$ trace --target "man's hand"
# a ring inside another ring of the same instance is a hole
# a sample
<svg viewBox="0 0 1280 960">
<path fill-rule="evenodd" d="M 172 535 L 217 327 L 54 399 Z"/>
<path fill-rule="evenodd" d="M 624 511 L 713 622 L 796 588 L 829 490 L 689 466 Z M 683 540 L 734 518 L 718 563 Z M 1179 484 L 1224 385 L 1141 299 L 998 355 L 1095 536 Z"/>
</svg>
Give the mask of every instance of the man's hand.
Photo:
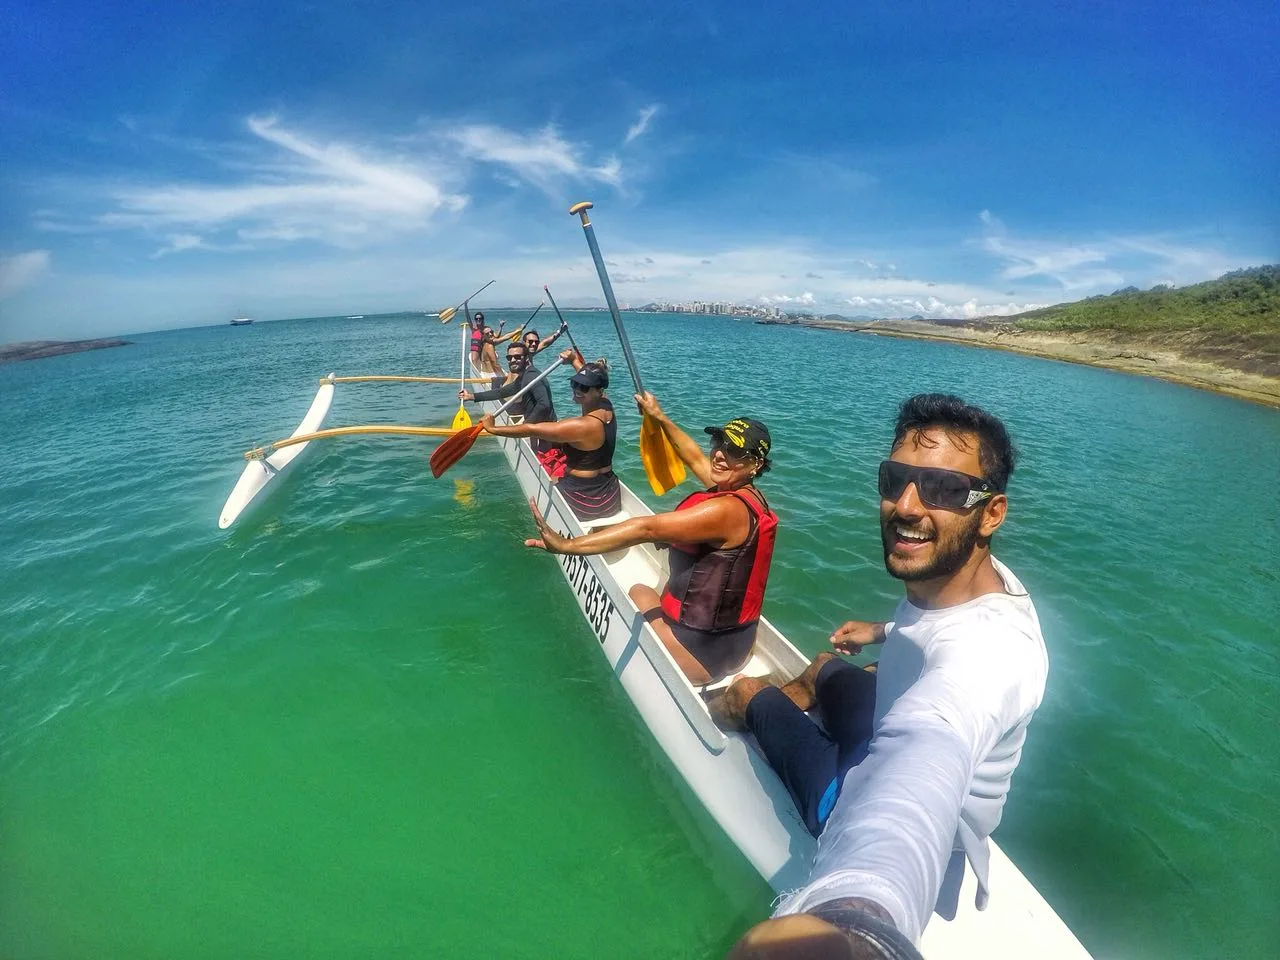
<svg viewBox="0 0 1280 960">
<path fill-rule="evenodd" d="M 657 399 L 651 392 L 645 391 L 644 393 L 634 395 L 635 400 L 641 412 L 656 419 L 660 419 L 664 416 L 664 412 Z"/>
<path fill-rule="evenodd" d="M 839 652 L 855 656 L 865 645 L 885 642 L 884 623 L 851 620 L 846 622 L 834 631 L 830 638 L 831 645 Z"/>
<path fill-rule="evenodd" d="M 538 549 L 554 554 L 564 553 L 569 540 L 552 529 L 546 522 L 535 502 L 531 497 L 529 504 L 539 534 L 538 538 L 525 539 L 524 543 L 528 547 Z"/>
<path fill-rule="evenodd" d="M 484 431 L 492 433 L 495 422 L 493 415 L 487 414 L 480 418 L 480 425 Z"/>
<path fill-rule="evenodd" d="M 466 402 L 470 402 L 474 400 L 473 394 L 469 390 L 463 389 L 458 392 L 459 399 Z"/>
<path fill-rule="evenodd" d="M 576 351 L 570 347 L 559 352 L 558 356 L 561 361 L 568 362 L 572 362 L 577 355 Z"/>
</svg>

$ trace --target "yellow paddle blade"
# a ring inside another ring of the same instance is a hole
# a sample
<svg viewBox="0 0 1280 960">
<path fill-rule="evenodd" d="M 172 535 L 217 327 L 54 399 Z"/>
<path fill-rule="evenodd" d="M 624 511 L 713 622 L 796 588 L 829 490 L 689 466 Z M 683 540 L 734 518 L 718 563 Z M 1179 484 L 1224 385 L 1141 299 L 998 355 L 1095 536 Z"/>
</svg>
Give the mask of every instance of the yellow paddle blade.
<svg viewBox="0 0 1280 960">
<path fill-rule="evenodd" d="M 448 323 L 454 316 L 457 312 L 457 307 L 450 307 L 440 312 L 439 319 L 441 323 Z"/>
<path fill-rule="evenodd" d="M 685 465 L 676 452 L 659 423 L 646 414 L 642 420 L 640 435 L 640 454 L 647 478 L 654 493 L 661 496 L 684 481 L 686 477 Z"/>
<path fill-rule="evenodd" d="M 452 422 L 452 429 L 456 431 L 469 428 L 473 425 L 470 417 L 465 408 L 460 406 Z"/>
</svg>

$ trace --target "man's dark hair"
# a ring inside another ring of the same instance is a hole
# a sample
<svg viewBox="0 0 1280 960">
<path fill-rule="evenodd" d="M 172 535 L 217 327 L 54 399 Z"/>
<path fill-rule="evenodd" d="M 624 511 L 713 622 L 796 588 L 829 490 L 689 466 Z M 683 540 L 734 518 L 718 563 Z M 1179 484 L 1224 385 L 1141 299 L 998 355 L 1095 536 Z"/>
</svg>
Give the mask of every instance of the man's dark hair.
<svg viewBox="0 0 1280 960">
<path fill-rule="evenodd" d="M 978 454 L 983 476 L 1003 493 L 1016 464 L 1017 452 L 1002 421 L 981 408 L 966 403 L 958 396 L 935 393 L 922 393 L 908 398 L 901 405 L 895 427 L 893 449 L 901 444 L 908 434 L 932 427 L 940 428 L 952 436 L 958 433 L 975 434 L 979 440 Z"/>
<path fill-rule="evenodd" d="M 533 329 L 526 329 L 521 338 L 522 340 L 531 336 L 540 338 L 537 330 Z"/>
<path fill-rule="evenodd" d="M 506 348 L 506 352 L 509 356 L 512 350 L 516 350 L 520 351 L 522 355 L 527 356 L 529 352 L 527 347 L 521 340 L 517 339 L 509 342 Z"/>
</svg>

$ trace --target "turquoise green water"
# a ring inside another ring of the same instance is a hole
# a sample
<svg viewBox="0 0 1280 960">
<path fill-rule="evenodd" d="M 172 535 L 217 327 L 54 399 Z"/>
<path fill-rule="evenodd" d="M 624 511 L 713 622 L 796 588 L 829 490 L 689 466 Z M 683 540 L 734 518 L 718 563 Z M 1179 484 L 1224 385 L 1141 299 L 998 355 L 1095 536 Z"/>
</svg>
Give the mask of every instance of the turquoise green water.
<svg viewBox="0 0 1280 960">
<path fill-rule="evenodd" d="M 356 438 L 313 445 L 298 471 L 248 524 L 220 533 L 215 520 L 251 446 L 291 432 L 323 373 L 447 373 L 456 369 L 457 325 L 377 318 L 285 322 L 143 335 L 130 347 L 0 367 L 0 780 L 0 956 L 18 958 L 548 956 L 706 957 L 769 911 L 770 891 L 686 794 L 631 714 L 550 559 L 522 548 L 528 514 L 499 455 L 481 446 L 439 482 L 426 471 L 427 441 Z M 783 520 L 766 613 L 805 650 L 815 652 L 844 617 L 887 615 L 901 588 L 881 570 L 872 483 L 899 399 L 923 388 L 957 391 L 1006 417 L 1024 453 L 997 551 L 1033 590 L 1052 655 L 1051 679 L 997 839 L 1099 957 L 1270 957 L 1280 928 L 1273 892 L 1280 887 L 1278 689 L 1280 413 L 1154 381 L 993 352 L 701 318 L 635 314 L 628 327 L 650 383 L 676 418 L 694 427 L 746 412 L 770 423 L 778 462 L 765 488 Z M 448 387 L 340 385 L 327 426 L 370 421 L 448 423 L 455 408 Z M 586 354 L 618 354 L 606 317 L 577 315 L 574 330 Z M 617 466 L 637 491 L 645 486 L 632 453 Z M 634 441 L 636 418 L 623 415 L 622 434 Z"/>
</svg>

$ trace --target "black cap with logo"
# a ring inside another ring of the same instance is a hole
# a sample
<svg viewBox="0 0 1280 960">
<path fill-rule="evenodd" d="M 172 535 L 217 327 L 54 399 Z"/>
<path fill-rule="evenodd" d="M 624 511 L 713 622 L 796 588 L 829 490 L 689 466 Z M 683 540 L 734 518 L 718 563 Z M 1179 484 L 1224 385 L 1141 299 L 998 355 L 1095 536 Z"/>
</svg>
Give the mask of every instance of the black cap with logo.
<svg viewBox="0 0 1280 960">
<path fill-rule="evenodd" d="M 602 389 L 607 389 L 609 384 L 608 372 L 596 364 L 592 363 L 586 365 L 575 373 L 570 379 L 570 383 L 581 386 L 585 389 L 597 388 Z"/>
<path fill-rule="evenodd" d="M 704 428 L 706 433 L 723 440 L 726 444 L 762 460 L 767 460 L 771 447 L 771 439 L 767 427 L 759 421 L 745 418 L 734 418 L 721 427 L 708 426 Z"/>
</svg>

